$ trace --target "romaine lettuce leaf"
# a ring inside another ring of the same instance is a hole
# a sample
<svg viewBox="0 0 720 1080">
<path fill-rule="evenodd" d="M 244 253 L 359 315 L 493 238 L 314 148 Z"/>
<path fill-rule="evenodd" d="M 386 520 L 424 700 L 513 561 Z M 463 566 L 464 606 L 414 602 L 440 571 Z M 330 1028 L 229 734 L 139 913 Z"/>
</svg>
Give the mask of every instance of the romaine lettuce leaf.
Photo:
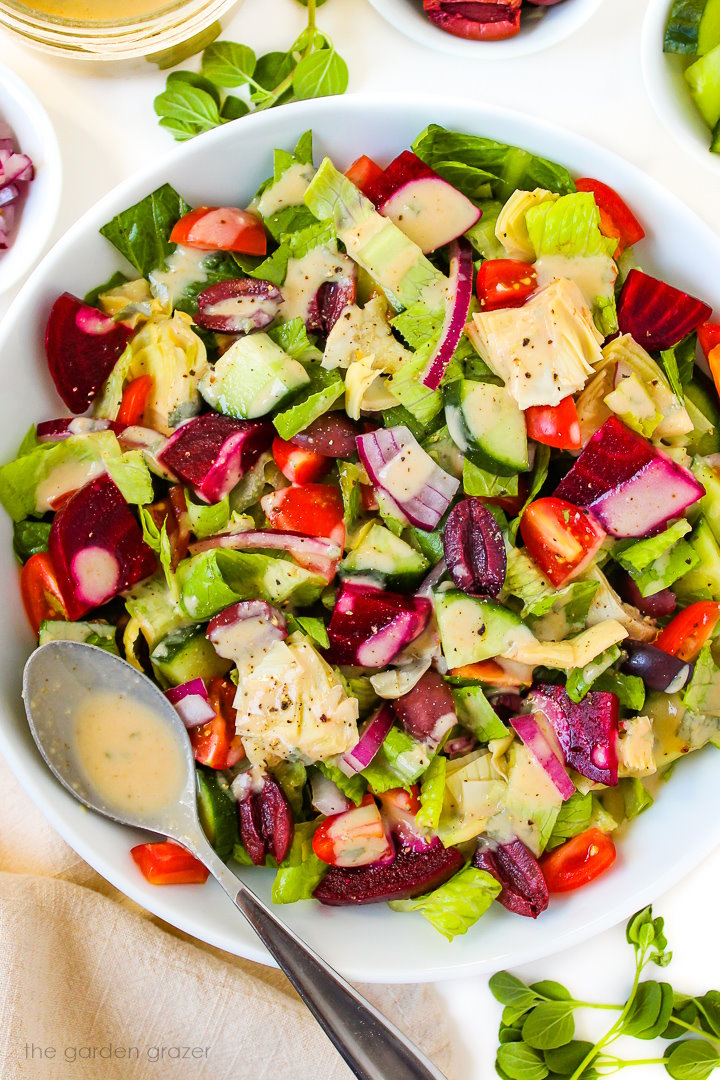
<svg viewBox="0 0 720 1080">
<path fill-rule="evenodd" d="M 339 460 L 337 464 L 339 479 L 339 484 L 343 502 L 344 512 L 344 518 L 346 529 L 351 528 L 361 511 L 361 497 L 358 465 L 351 462 Z"/>
<path fill-rule="evenodd" d="M 706 716 L 720 717 L 720 668 L 716 665 L 711 649 L 711 643 L 707 642 L 701 650 L 695 664 L 691 680 L 683 696 L 682 700 L 687 709 Z"/>
<path fill-rule="evenodd" d="M 303 793 L 307 780 L 307 767 L 302 761 L 281 761 L 272 767 L 271 773 L 282 789 L 288 800 L 296 822 L 302 822 L 304 818 L 303 809 Z"/>
<path fill-rule="evenodd" d="M 228 525 L 230 518 L 229 496 L 225 496 L 220 502 L 212 504 L 201 504 L 194 501 L 187 490 L 185 492 L 187 509 L 189 518 L 190 529 L 197 539 L 201 539 L 221 533 Z"/>
<path fill-rule="evenodd" d="M 393 317 L 390 322 L 393 327 L 403 338 L 412 349 L 418 349 L 431 338 L 435 338 L 441 329 L 444 318 L 444 311 L 431 311 L 423 302 L 417 302 L 401 313 Z"/>
<path fill-rule="evenodd" d="M 638 777 L 627 777 L 618 781 L 623 798 L 626 818 L 630 821 L 652 805 L 654 800 Z"/>
<path fill-rule="evenodd" d="M 543 444 L 536 444 L 535 459 L 531 476 L 530 489 L 524 504 L 519 514 L 511 523 L 508 530 L 510 541 L 514 544 L 522 515 L 529 504 L 536 498 L 547 478 L 550 464 L 550 447 Z"/>
<path fill-rule="evenodd" d="M 434 829 L 438 827 L 443 804 L 447 763 L 447 759 L 441 755 L 437 755 L 431 762 L 422 778 L 420 786 L 420 798 L 421 808 L 416 817 L 418 825 Z"/>
<path fill-rule="evenodd" d="M 322 360 L 322 353 L 308 335 L 303 319 L 299 316 L 288 321 L 278 324 L 267 331 L 269 337 L 287 353 L 295 359 L 304 363 Z"/>
<path fill-rule="evenodd" d="M 587 830 L 590 826 L 593 807 L 592 793 L 583 794 L 576 792 L 570 799 L 563 803 L 554 824 L 553 829 L 546 846 L 549 851 L 559 846 L 567 840 Z"/>
<path fill-rule="evenodd" d="M 474 464 L 465 457 L 463 464 L 463 489 L 468 496 L 493 497 L 509 496 L 513 497 L 518 495 L 518 475 L 510 476 L 497 476 Z"/>
<path fill-rule="evenodd" d="M 659 363 L 664 372 L 673 391 L 680 401 L 684 404 L 684 386 L 692 380 L 694 374 L 697 340 L 697 333 L 693 332 L 670 349 L 661 351 L 659 357 Z"/>
<path fill-rule="evenodd" d="M 617 239 L 604 237 L 600 231 L 600 213 L 592 193 L 586 192 L 576 192 L 552 201 L 546 201 L 527 209 L 526 218 L 528 233 L 537 258 L 554 255 L 563 255 L 567 257 L 585 257 L 599 255 L 612 255 L 617 245 Z"/>
<path fill-rule="evenodd" d="M 430 762 L 430 756 L 424 746 L 404 731 L 394 726 L 390 730 L 378 752 L 369 765 L 361 774 L 367 781 L 374 792 L 378 794 L 396 787 L 408 787 L 417 781 L 427 768 Z"/>
<path fill-rule="evenodd" d="M 324 649 L 329 648 L 329 640 L 325 624 L 321 618 L 311 616 L 288 615 L 288 628 L 290 633 L 299 631 L 308 635 L 312 639 L 313 643 Z"/>
<path fill-rule="evenodd" d="M 455 706 L 459 723 L 475 735 L 479 742 L 486 743 L 493 739 L 504 738 L 508 733 L 508 729 L 491 706 L 480 686 L 467 686 L 452 689 Z"/>
<path fill-rule="evenodd" d="M 176 247 L 168 241 L 174 224 L 191 209 L 170 184 L 165 184 L 115 217 L 99 230 L 135 268 L 143 278 L 152 270 L 163 267 L 167 258 Z"/>
<path fill-rule="evenodd" d="M 620 650 L 618 646 L 614 645 L 598 656 L 583 668 L 575 668 L 568 675 L 566 689 L 568 696 L 573 702 L 578 703 L 583 699 L 593 686 L 597 678 L 613 665 L 620 658 Z"/>
<path fill-rule="evenodd" d="M 330 409 L 345 391 L 344 381 L 337 370 L 328 371 L 314 363 L 305 366 L 311 381 L 302 390 L 291 406 L 276 415 L 273 422 L 280 437 L 286 440 L 290 440 Z"/>
<path fill-rule="evenodd" d="M 638 714 L 643 707 L 645 700 L 645 688 L 643 680 L 637 676 L 628 675 L 613 669 L 605 672 L 598 677 L 594 684 L 594 690 L 615 693 L 621 706 L 634 714 Z"/>
<path fill-rule="evenodd" d="M 680 519 L 661 533 L 648 539 L 637 541 L 622 541 L 614 545 L 610 556 L 623 567 L 633 578 L 643 596 L 649 596 L 673 584 L 698 564 L 699 556 L 688 542 L 682 539 L 692 528 L 687 519 Z"/>
<path fill-rule="evenodd" d="M 349 777 L 335 765 L 328 761 L 319 761 L 314 764 L 323 775 L 333 782 L 342 792 L 347 797 L 357 806 L 361 803 L 367 788 L 366 780 L 359 774 Z"/>
<path fill-rule="evenodd" d="M 495 229 L 498 217 L 502 209 L 502 203 L 497 200 L 487 200 L 480 203 L 482 215 L 479 221 L 467 231 L 465 235 L 475 250 L 485 259 L 498 259 L 506 257 L 503 246 L 497 238 Z"/>
<path fill-rule="evenodd" d="M 466 866 L 443 885 L 429 894 L 413 899 L 389 902 L 389 908 L 401 912 L 416 911 L 423 915 L 439 932 L 449 940 L 468 931 L 488 909 L 501 890 L 501 885 L 493 876 L 472 866 Z"/>
<path fill-rule="evenodd" d="M 273 903 L 282 904 L 311 899 L 313 892 L 330 867 L 315 855 L 312 846 L 312 839 L 317 826 L 317 821 L 296 823 L 294 835 L 290 851 L 285 860 L 281 863 L 274 880 L 271 895 Z"/>
<path fill-rule="evenodd" d="M 424 426 L 430 423 L 443 410 L 443 398 L 440 390 L 430 390 L 421 383 L 420 377 L 434 349 L 434 341 L 426 341 L 413 355 L 412 359 L 405 362 L 402 367 L 388 378 L 387 387 L 398 400 L 415 418 L 418 423 Z"/>
</svg>

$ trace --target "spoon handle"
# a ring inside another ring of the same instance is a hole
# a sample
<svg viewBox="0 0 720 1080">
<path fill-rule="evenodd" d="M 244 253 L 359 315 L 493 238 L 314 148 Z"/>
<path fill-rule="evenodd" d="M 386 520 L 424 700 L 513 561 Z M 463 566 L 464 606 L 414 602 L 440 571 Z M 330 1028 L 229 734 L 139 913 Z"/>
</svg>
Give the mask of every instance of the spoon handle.
<svg viewBox="0 0 720 1080">
<path fill-rule="evenodd" d="M 195 853 L 208 868 L 248 921 L 350 1068 L 360 1080 L 444 1080 L 443 1074 L 398 1030 L 391 1024 L 343 978 L 282 922 L 234 875 L 209 846 L 195 845 Z"/>
</svg>

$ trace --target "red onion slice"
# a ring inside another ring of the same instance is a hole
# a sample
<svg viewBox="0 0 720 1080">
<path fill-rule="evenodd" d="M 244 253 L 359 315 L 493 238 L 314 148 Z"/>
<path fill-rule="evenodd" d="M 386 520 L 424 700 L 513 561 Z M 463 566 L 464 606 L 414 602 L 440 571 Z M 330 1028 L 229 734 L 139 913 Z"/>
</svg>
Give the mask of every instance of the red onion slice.
<svg viewBox="0 0 720 1080">
<path fill-rule="evenodd" d="M 472 249 L 468 241 L 463 238 L 459 238 L 451 244 L 450 253 L 449 296 L 447 301 L 445 317 L 437 345 L 427 364 L 421 377 L 421 383 L 433 390 L 437 389 L 448 365 L 457 347 L 467 321 L 472 295 L 473 263 Z"/>
<path fill-rule="evenodd" d="M 393 714 L 391 709 L 387 704 L 383 704 L 366 723 L 361 731 L 358 743 L 349 751 L 344 754 L 342 760 L 352 773 L 358 773 L 369 765 L 379 750 L 393 724 Z"/>
<path fill-rule="evenodd" d="M 166 691 L 165 695 L 174 706 L 187 728 L 191 729 L 209 722 L 215 718 L 215 711 L 209 703 L 207 690 L 204 681 L 200 678 L 196 678 L 188 682 L 172 688 Z"/>
<path fill-rule="evenodd" d="M 356 441 L 360 458 L 372 482 L 389 496 L 400 508 L 411 524 L 428 531 L 436 528 L 458 489 L 460 481 L 440 468 L 421 447 L 408 428 L 402 426 L 377 430 L 357 437 Z"/>
<path fill-rule="evenodd" d="M 511 718 L 510 723 L 537 763 L 545 772 L 565 801 L 575 793 L 575 787 L 566 771 L 560 757 L 553 746 L 549 736 L 543 730 L 537 716 L 532 713 Z"/>
</svg>

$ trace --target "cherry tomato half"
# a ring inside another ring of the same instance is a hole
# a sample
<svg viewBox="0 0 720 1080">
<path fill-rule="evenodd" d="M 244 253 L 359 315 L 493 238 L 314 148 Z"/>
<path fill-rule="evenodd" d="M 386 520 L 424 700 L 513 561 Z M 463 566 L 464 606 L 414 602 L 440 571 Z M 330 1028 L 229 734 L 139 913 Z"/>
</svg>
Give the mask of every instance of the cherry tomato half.
<svg viewBox="0 0 720 1080">
<path fill-rule="evenodd" d="M 200 207 L 187 214 L 176 223 L 170 235 L 170 242 L 203 250 L 223 250 L 234 251 L 255 255 L 265 255 L 267 250 L 267 239 L 264 227 L 259 219 L 247 211 L 232 207 L 213 208 L 207 207 Z"/>
<path fill-rule="evenodd" d="M 658 648 L 686 662 L 691 662 L 696 659 L 703 646 L 711 636 L 720 619 L 720 603 L 709 601 L 699 601 L 680 611 L 662 631 L 653 643 Z"/>
<path fill-rule="evenodd" d="M 331 467 L 332 461 L 318 452 L 298 446 L 275 436 L 272 446 L 273 457 L 277 466 L 287 479 L 296 484 L 305 484 L 319 480 Z"/>
<path fill-rule="evenodd" d="M 67 620 L 68 616 L 52 562 L 47 552 L 39 552 L 32 556 L 24 565 L 21 572 L 20 586 L 22 599 L 28 620 L 35 634 L 39 633 L 40 624 L 46 620 Z"/>
<path fill-rule="evenodd" d="M 486 311 L 504 308 L 515 308 L 523 305 L 525 301 L 537 288 L 537 275 L 532 265 L 521 261 L 508 259 L 485 260 L 478 271 L 476 289 L 481 308 Z"/>
<path fill-rule="evenodd" d="M 716 346 L 720 345 L 720 324 L 708 322 L 701 325 L 697 330 L 699 344 L 707 359 L 711 352 Z"/>
<path fill-rule="evenodd" d="M 586 885 L 607 870 L 615 861 L 616 851 L 613 841 L 597 828 L 593 828 L 567 841 L 548 855 L 544 856 L 539 863 L 550 893 L 568 892 Z"/>
<path fill-rule="evenodd" d="M 366 793 L 361 804 L 339 814 L 329 816 L 316 830 L 313 837 L 313 851 L 318 858 L 332 866 L 345 867 L 369 865 L 391 854 L 392 846 L 386 835 L 380 812 L 372 796 Z"/>
<path fill-rule="evenodd" d="M 366 155 L 362 155 L 354 161 L 346 171 L 345 175 L 361 192 L 366 193 L 383 174 L 383 169 L 372 159 Z"/>
<path fill-rule="evenodd" d="M 119 410 L 116 418 L 117 422 L 129 426 L 141 425 L 147 402 L 153 387 L 153 376 L 145 375 L 132 380 L 124 389 Z"/>
<path fill-rule="evenodd" d="M 633 213 L 618 193 L 606 183 L 590 178 L 581 178 L 575 181 L 578 192 L 592 192 L 600 212 L 601 230 L 605 235 L 618 238 L 619 244 L 616 254 L 620 254 L 623 248 L 635 244 L 645 236 L 645 231 Z"/>
<path fill-rule="evenodd" d="M 236 733 L 236 711 L 233 706 L 235 687 L 231 680 L 215 676 L 208 685 L 208 699 L 217 716 L 205 724 L 190 730 L 189 734 L 195 758 L 199 763 L 218 770 L 228 769 L 244 758 L 245 754 L 241 739 Z"/>
<path fill-rule="evenodd" d="M 470 679 L 475 679 L 489 687 L 518 688 L 529 685 L 531 680 L 505 670 L 497 661 L 490 659 L 450 669 L 449 674 L 455 677 Z"/>
<path fill-rule="evenodd" d="M 186 849 L 173 841 L 146 843 L 132 848 L 130 854 L 149 883 L 156 885 L 181 884 L 198 884 L 205 883 L 209 875 L 208 869 Z"/>
<path fill-rule="evenodd" d="M 282 531 L 298 532 L 308 535 L 331 539 L 341 547 L 344 543 L 344 523 L 342 499 L 338 487 L 322 484 L 304 484 L 278 490 L 263 497 L 261 505 L 272 527 Z"/>
<path fill-rule="evenodd" d="M 537 442 L 560 449 L 575 450 L 580 449 L 582 444 L 581 432 L 577 410 L 572 396 L 568 396 L 557 405 L 532 406 L 525 410 L 528 436 Z"/>
<path fill-rule="evenodd" d="M 555 586 L 560 586 L 583 571 L 593 559 L 606 537 L 606 533 L 591 513 L 561 499 L 550 497 L 537 500 L 529 505 L 521 519 L 520 530 L 529 554 L 541 570 Z"/>
</svg>

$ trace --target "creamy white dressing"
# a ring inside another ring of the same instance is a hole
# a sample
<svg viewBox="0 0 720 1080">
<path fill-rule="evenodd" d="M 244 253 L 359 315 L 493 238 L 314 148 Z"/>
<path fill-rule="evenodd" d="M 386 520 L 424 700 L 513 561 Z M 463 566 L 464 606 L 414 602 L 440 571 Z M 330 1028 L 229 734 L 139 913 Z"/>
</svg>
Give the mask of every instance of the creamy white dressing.
<svg viewBox="0 0 720 1080">
<path fill-rule="evenodd" d="M 58 508 L 58 503 L 63 497 L 77 490 L 93 479 L 104 474 L 107 470 L 104 461 L 96 459 L 87 459 L 83 461 L 75 461 L 69 460 L 59 464 L 42 480 L 38 484 L 36 490 L 36 512 L 45 512 Z"/>
<path fill-rule="evenodd" d="M 262 296 L 243 295 L 224 299 L 214 303 L 207 313 L 213 316 L 233 316 L 241 319 L 250 320 L 258 313 L 274 316 L 275 312 L 275 304 L 269 304 L 267 297 Z"/>
<path fill-rule="evenodd" d="M 182 749 L 170 726 L 154 711 L 129 699 L 98 691 L 88 695 L 79 709 L 74 724 L 74 749 L 77 761 L 88 782 L 112 809 L 150 815 L 170 807 L 181 797 L 185 784 L 186 766 Z"/>
<path fill-rule="evenodd" d="M 298 206 L 303 204 L 303 198 L 308 186 L 315 174 L 315 168 L 310 164 L 297 163 L 290 166 L 277 181 L 270 186 L 262 195 L 258 201 L 257 206 L 258 211 L 264 218 L 288 206 Z"/>
<path fill-rule="evenodd" d="M 380 469 L 378 475 L 378 482 L 397 501 L 401 503 L 417 496 L 433 475 L 437 468 L 431 457 L 418 445 L 410 443 Z"/>
<path fill-rule="evenodd" d="M 613 294 L 615 281 L 617 276 L 617 267 L 610 256 L 602 254 L 591 256 L 580 256 L 570 257 L 562 255 L 543 256 L 534 265 L 538 281 L 538 287 L 542 288 L 554 281 L 565 278 L 574 281 L 580 289 L 588 305 L 592 307 L 598 297 L 609 297 Z"/>
<path fill-rule="evenodd" d="M 282 291 L 285 301 L 283 308 L 283 318 L 288 321 L 296 317 L 307 319 L 311 302 L 322 284 L 351 276 L 353 272 L 352 262 L 346 256 L 323 246 L 319 246 L 309 251 L 302 259 L 290 259 Z"/>
<path fill-rule="evenodd" d="M 175 251 L 167 258 L 165 269 L 150 271 L 149 279 L 153 295 L 165 303 L 169 303 L 174 307 L 188 287 L 194 283 L 206 281 L 207 275 L 203 264 L 208 252 L 178 245 Z"/>
<path fill-rule="evenodd" d="M 451 187 L 433 178 L 425 178 L 409 182 L 383 205 L 382 214 L 390 219 L 424 252 L 433 251 L 438 245 L 438 221 L 442 222 L 443 230 L 448 240 L 467 231 L 477 219 L 478 212 L 470 201 Z"/>
</svg>

